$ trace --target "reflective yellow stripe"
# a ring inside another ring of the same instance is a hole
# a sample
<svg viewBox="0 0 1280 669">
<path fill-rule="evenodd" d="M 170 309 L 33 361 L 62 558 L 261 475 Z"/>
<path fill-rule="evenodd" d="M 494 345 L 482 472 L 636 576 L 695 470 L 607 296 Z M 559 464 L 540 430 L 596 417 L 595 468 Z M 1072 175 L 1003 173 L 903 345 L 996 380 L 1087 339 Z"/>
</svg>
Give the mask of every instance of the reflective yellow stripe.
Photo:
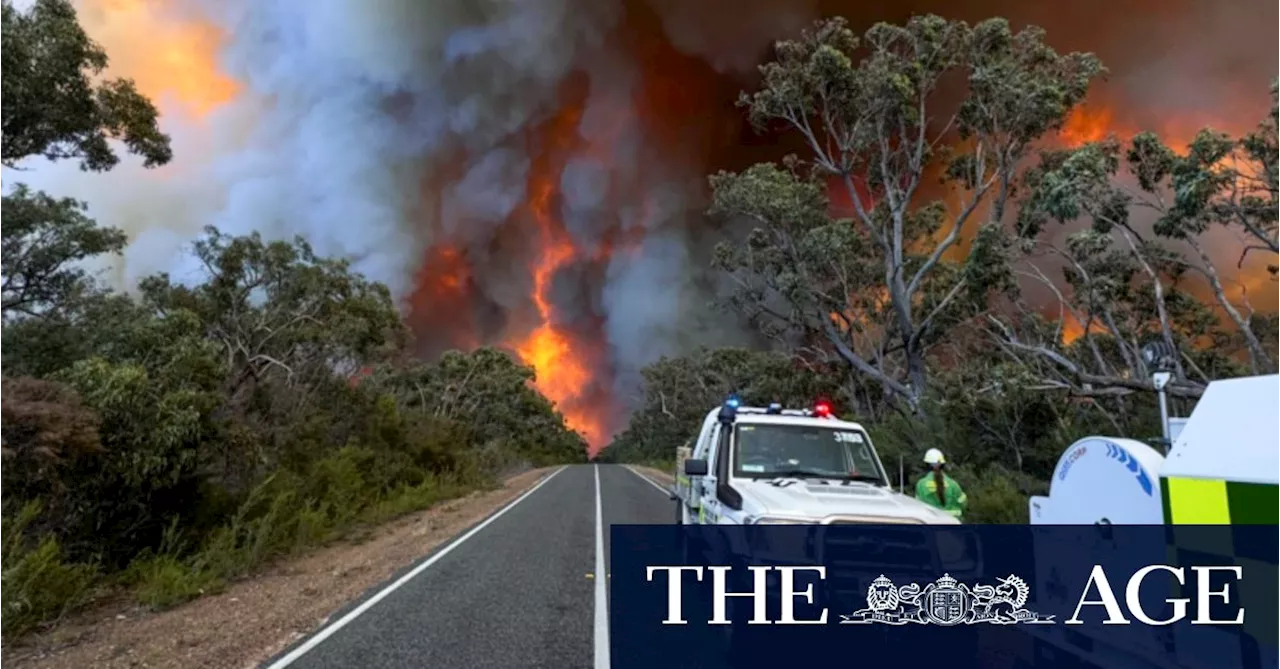
<svg viewBox="0 0 1280 669">
<path fill-rule="evenodd" d="M 1181 478 L 1167 478 L 1168 502 L 1172 524 L 1185 525 L 1231 525 L 1231 518 L 1225 481 Z"/>
</svg>

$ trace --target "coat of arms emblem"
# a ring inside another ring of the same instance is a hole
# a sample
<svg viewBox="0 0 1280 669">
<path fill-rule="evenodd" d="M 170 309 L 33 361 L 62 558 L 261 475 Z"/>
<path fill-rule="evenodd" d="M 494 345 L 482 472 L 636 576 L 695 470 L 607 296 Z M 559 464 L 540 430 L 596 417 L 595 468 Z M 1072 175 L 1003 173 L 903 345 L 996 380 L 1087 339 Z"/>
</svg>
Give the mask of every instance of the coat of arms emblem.
<svg viewBox="0 0 1280 669">
<path fill-rule="evenodd" d="M 999 579 L 997 585 L 979 585 L 972 587 L 959 582 L 948 573 L 923 587 L 915 583 L 899 587 L 882 574 L 870 584 L 867 593 L 867 607 L 842 617 L 841 624 L 933 624 L 946 626 L 981 623 L 996 624 L 1053 624 L 1053 616 L 1042 616 L 1025 608 L 1030 589 L 1024 580 L 1014 575 Z"/>
<path fill-rule="evenodd" d="M 953 625 L 961 622 L 969 610 L 969 603 L 966 599 L 966 593 L 959 588 L 956 580 L 945 575 L 934 583 L 936 587 L 925 597 L 926 605 L 923 610 L 931 622 L 942 625 Z"/>
</svg>

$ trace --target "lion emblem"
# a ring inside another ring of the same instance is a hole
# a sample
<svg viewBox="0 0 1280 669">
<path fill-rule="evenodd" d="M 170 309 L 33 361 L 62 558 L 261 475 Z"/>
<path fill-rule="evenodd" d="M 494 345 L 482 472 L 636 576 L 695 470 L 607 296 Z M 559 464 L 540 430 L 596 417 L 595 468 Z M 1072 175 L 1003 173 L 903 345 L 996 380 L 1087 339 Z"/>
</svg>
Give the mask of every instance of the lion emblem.
<svg viewBox="0 0 1280 669">
<path fill-rule="evenodd" d="M 898 592 L 892 581 L 882 574 L 872 582 L 867 591 L 867 597 L 868 607 L 873 611 L 889 611 L 897 609 L 900 599 Z"/>
</svg>

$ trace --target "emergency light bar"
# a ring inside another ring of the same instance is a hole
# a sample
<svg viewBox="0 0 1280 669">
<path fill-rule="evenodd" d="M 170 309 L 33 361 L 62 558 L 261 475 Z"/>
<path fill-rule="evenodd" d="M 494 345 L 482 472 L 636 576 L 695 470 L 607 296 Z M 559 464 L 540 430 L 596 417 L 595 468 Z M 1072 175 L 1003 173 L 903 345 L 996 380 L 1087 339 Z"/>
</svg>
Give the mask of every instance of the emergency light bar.
<svg viewBox="0 0 1280 669">
<path fill-rule="evenodd" d="M 730 424 L 734 422 L 738 414 L 749 414 L 782 415 L 804 417 L 835 418 L 829 402 L 822 400 L 816 402 L 813 409 L 783 409 L 781 404 L 776 402 L 770 403 L 767 408 L 749 407 L 743 407 L 739 398 L 735 395 L 729 397 L 721 407 L 718 418 L 721 423 Z"/>
<path fill-rule="evenodd" d="M 735 411 L 736 414 L 777 415 L 812 417 L 814 413 L 807 409 L 785 409 L 773 410 L 755 407 L 743 407 Z"/>
</svg>

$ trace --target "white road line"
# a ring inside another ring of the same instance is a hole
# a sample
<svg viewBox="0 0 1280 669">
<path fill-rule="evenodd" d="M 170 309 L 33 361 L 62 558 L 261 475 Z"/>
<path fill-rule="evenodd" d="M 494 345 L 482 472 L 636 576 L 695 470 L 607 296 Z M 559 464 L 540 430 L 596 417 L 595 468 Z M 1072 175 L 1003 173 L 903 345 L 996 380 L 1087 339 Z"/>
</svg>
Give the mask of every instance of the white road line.
<svg viewBox="0 0 1280 669">
<path fill-rule="evenodd" d="M 370 598 L 335 622 L 324 628 L 285 656 L 267 667 L 269 669 L 281 669 L 290 665 L 346 625 L 368 610 L 387 596 L 434 564 L 457 547 L 516 506 L 565 469 L 562 467 L 541 480 L 531 488 L 478 525 L 436 553 L 409 572 Z M 597 513 L 599 508 L 598 474 L 597 476 Z M 599 526 L 597 526 L 597 540 L 599 543 Z"/>
<path fill-rule="evenodd" d="M 595 571 L 594 656 L 594 669 L 607 669 L 611 666 L 609 632 L 607 586 L 608 575 L 606 568 L 603 529 L 601 491 L 599 469 L 599 464 L 594 466 L 595 484 L 595 506 L 596 526 Z"/>
<path fill-rule="evenodd" d="M 657 489 L 665 495 L 670 496 L 671 492 L 669 489 L 663 487 L 647 476 L 634 469 L 629 465 L 625 467 L 634 474 Z"/>
</svg>

